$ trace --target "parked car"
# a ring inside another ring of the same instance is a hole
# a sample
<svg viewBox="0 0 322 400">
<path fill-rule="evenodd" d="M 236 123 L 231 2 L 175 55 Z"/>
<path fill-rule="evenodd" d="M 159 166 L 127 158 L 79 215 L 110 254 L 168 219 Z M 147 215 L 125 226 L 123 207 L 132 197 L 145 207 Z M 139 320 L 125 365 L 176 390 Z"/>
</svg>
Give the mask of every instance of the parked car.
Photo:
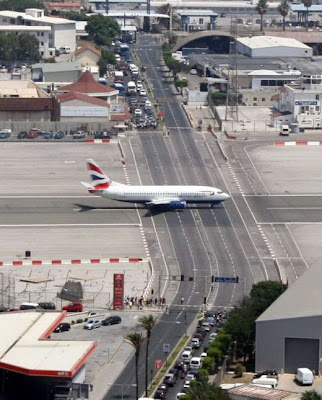
<svg viewBox="0 0 322 400">
<path fill-rule="evenodd" d="M 0 312 L 6 312 L 10 311 L 9 308 L 2 306 L 0 306 Z"/>
<path fill-rule="evenodd" d="M 96 132 L 94 136 L 95 139 L 103 139 L 110 138 L 110 133 L 106 131 L 99 131 L 101 132 Z"/>
<path fill-rule="evenodd" d="M 69 304 L 63 307 L 62 306 L 62 310 L 70 312 L 82 312 L 83 310 L 83 304 L 80 302 L 73 302 Z"/>
<path fill-rule="evenodd" d="M 36 130 L 31 130 L 27 133 L 26 138 L 29 139 L 34 139 L 38 137 L 38 132 L 40 131 Z"/>
<path fill-rule="evenodd" d="M 137 116 L 141 116 L 142 114 L 142 110 L 138 108 L 134 110 L 134 115 Z"/>
<path fill-rule="evenodd" d="M 176 378 L 177 379 L 175 375 L 171 373 L 167 373 L 169 374 L 166 374 L 164 378 L 163 383 L 169 386 L 174 386 L 176 382 Z"/>
<path fill-rule="evenodd" d="M 39 303 L 38 303 L 40 308 L 43 309 L 51 310 L 55 310 L 56 308 L 55 304 L 52 302 L 41 302 Z"/>
<path fill-rule="evenodd" d="M 58 325 L 54 331 L 56 333 L 65 332 L 63 331 L 68 331 L 72 328 L 71 327 L 69 323 L 63 322 Z"/>
<path fill-rule="evenodd" d="M 277 371 L 274 369 L 267 369 L 269 370 L 265 370 L 262 372 L 256 373 L 253 378 L 256 379 L 257 379 L 264 375 L 269 376 L 276 376 L 277 378 L 278 374 Z"/>
<path fill-rule="evenodd" d="M 8 137 L 10 137 L 12 132 L 11 129 L 4 129 L 0 130 L 0 139 L 10 138 Z"/>
<path fill-rule="evenodd" d="M 99 328 L 101 325 L 101 321 L 97 319 L 90 319 L 90 320 L 86 322 L 83 326 L 84 329 L 93 330 L 91 329 Z"/>
<path fill-rule="evenodd" d="M 48 140 L 49 139 L 53 139 L 54 135 L 53 132 L 46 132 L 43 137 Z"/>
<path fill-rule="evenodd" d="M 85 138 L 85 132 L 83 131 L 78 131 L 73 134 L 73 139 L 81 139 Z"/>
<path fill-rule="evenodd" d="M 19 310 L 36 310 L 40 308 L 38 303 L 31 303 L 25 302 L 21 304 L 19 308 L 21 309 Z"/>
<path fill-rule="evenodd" d="M 60 131 L 58 132 L 54 135 L 54 139 L 60 139 L 64 138 L 65 135 L 64 132 Z"/>
<path fill-rule="evenodd" d="M 114 315 L 115 316 L 110 316 L 106 318 L 103 320 L 102 321 L 102 325 L 107 326 L 105 325 L 110 325 L 117 324 L 121 323 L 121 317 Z"/>
<path fill-rule="evenodd" d="M 22 131 L 18 133 L 17 138 L 20 139 L 25 139 L 27 136 L 28 132 L 24 131 Z"/>
</svg>

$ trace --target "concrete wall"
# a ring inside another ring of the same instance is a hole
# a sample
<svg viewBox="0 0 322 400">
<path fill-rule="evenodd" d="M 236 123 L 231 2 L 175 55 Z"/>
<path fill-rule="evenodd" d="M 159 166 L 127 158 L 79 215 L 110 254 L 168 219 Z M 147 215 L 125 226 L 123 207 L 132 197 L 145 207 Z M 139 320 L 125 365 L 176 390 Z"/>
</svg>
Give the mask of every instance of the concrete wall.
<svg viewBox="0 0 322 400">
<path fill-rule="evenodd" d="M 322 366 L 322 351 L 321 347 L 322 331 L 322 316 L 312 317 L 285 319 L 270 321 L 262 321 L 256 322 L 256 348 L 255 371 L 261 371 L 267 369 L 275 369 L 280 373 L 284 372 L 285 344 L 285 338 L 299 338 L 318 339 L 320 343 L 319 357 L 320 361 L 319 366 L 319 374 Z"/>
<path fill-rule="evenodd" d="M 313 49 L 311 48 L 307 49 L 290 47 L 282 46 L 279 47 L 267 48 L 258 48 L 250 50 L 250 56 L 253 57 L 267 57 L 268 54 L 270 58 L 281 57 L 311 57 L 313 54 Z"/>
<path fill-rule="evenodd" d="M 251 89 L 249 90 L 245 89 L 241 89 L 238 93 L 242 95 L 242 101 L 245 105 L 264 106 L 272 106 L 274 102 L 275 101 L 271 98 L 275 95 L 279 93 L 279 89 L 277 89 L 267 88 L 263 90 L 257 89 L 258 90 Z"/>
<path fill-rule="evenodd" d="M 75 21 L 74 23 L 53 25 L 52 27 L 53 37 L 53 48 L 54 46 L 57 50 L 58 49 L 63 46 L 70 46 L 72 52 L 76 49 L 76 26 Z"/>
<path fill-rule="evenodd" d="M 26 121 L 24 122 L 33 121 L 50 121 L 51 119 L 51 112 L 49 111 L 44 111 L 34 112 L 36 111 L 28 112 L 27 112 L 5 111 L 0 111 L 0 120 L 3 121 Z"/>
<path fill-rule="evenodd" d="M 45 83 L 46 82 L 69 82 L 73 83 L 77 81 L 78 81 L 79 77 L 81 76 L 82 72 L 81 70 L 73 70 L 75 71 L 69 70 L 71 71 L 65 71 L 47 72 L 43 74 Z"/>
<path fill-rule="evenodd" d="M 88 50 L 86 50 L 84 51 L 75 57 L 75 61 L 80 63 L 84 66 L 97 66 L 97 63 L 100 58 L 101 57 Z"/>
</svg>

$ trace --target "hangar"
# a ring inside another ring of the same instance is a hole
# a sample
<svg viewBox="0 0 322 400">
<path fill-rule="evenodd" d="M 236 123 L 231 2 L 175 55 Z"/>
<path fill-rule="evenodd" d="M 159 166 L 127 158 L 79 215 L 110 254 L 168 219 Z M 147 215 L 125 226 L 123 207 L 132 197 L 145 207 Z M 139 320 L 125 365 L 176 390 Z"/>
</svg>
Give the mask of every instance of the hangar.
<svg viewBox="0 0 322 400">
<path fill-rule="evenodd" d="M 280 373 L 295 373 L 297 368 L 302 367 L 306 367 L 314 370 L 316 374 L 320 374 L 322 363 L 322 298 L 321 294 L 322 282 L 322 275 L 320 265 L 314 265 L 308 270 L 273 303 L 256 321 L 256 356 L 255 365 L 256 371 L 261 371 L 267 369 L 275 369 Z"/>
</svg>

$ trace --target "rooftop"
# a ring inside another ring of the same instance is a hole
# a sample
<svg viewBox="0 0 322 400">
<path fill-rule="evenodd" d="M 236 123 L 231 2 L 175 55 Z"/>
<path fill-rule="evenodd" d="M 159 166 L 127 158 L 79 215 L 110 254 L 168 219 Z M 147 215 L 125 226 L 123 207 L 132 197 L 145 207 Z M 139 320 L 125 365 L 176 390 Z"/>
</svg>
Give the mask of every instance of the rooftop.
<svg viewBox="0 0 322 400">
<path fill-rule="evenodd" d="M 74 54 L 75 56 L 78 55 L 87 50 L 91 51 L 99 56 L 101 56 L 101 51 L 93 46 L 89 44 L 85 44 L 87 45 L 81 47 L 76 50 L 75 50 Z"/>
<path fill-rule="evenodd" d="M 286 47 L 301 48 L 310 49 L 312 48 L 300 42 L 295 39 L 282 37 L 270 36 L 255 36 L 251 37 L 239 37 L 238 42 L 244 45 L 253 49 L 271 47 Z"/>
<path fill-rule="evenodd" d="M 294 398 L 299 398 L 300 394 L 298 393 L 287 391 L 276 389 L 266 388 L 257 386 L 250 384 L 244 384 L 246 385 L 238 386 L 228 390 L 229 395 L 230 394 L 242 396 L 249 398 L 255 399 L 270 400 L 278 400 Z"/>
<path fill-rule="evenodd" d="M 50 97 L 48 94 L 40 90 L 34 82 L 30 80 L 4 80 L 0 82 L 0 99 L 5 97 L 10 98 L 10 97 L 29 98 Z"/>
<path fill-rule="evenodd" d="M 273 320 L 297 318 L 301 317 L 322 316 L 322 298 L 321 294 L 322 280 L 322 276 L 320 262 L 318 261 L 302 274 L 302 276 L 298 279 L 257 319 L 257 322 Z"/>
<path fill-rule="evenodd" d="M 37 31 L 42 32 L 51 31 L 51 27 L 49 26 L 39 26 L 33 25 L 35 26 L 17 25 L 1 25 L 0 27 L 0 31 Z"/>
<path fill-rule="evenodd" d="M 68 2 L 48 2 L 50 3 L 46 3 L 51 7 L 56 7 L 54 8 L 65 7 L 75 7 L 79 8 L 82 6 L 78 3 Z"/>
<path fill-rule="evenodd" d="M 60 94 L 56 97 L 59 99 L 60 103 L 63 103 L 72 100 L 77 99 L 88 103 L 97 105 L 103 107 L 109 108 L 110 106 L 105 100 L 85 95 L 77 92 L 71 91 L 72 92 L 68 92 Z"/>
<path fill-rule="evenodd" d="M 63 92 L 66 91 L 72 91 L 85 94 L 98 94 L 105 95 L 108 93 L 114 94 L 118 94 L 118 90 L 108 86 L 99 83 L 95 81 L 94 77 L 92 75 L 89 71 L 85 71 L 80 77 L 78 81 L 74 83 L 60 88 L 59 91 Z"/>
<path fill-rule="evenodd" d="M 0 11 L 0 16 L 10 18 L 16 18 L 20 17 L 24 20 L 29 21 L 33 21 L 38 23 L 40 22 L 53 25 L 58 24 L 63 24 L 74 23 L 75 25 L 75 21 L 70 20 L 62 18 L 46 17 L 48 16 L 38 17 L 34 17 L 30 15 L 23 12 L 19 12 L 4 10 L 5 11 Z"/>
<path fill-rule="evenodd" d="M 219 15 L 212 10 L 178 10 L 177 13 L 181 16 L 217 16 Z"/>
<path fill-rule="evenodd" d="M 0 351 L 0 367 L 4 369 L 35 376 L 49 376 L 72 377 L 85 362 L 96 347 L 96 341 L 73 341 L 48 339 L 48 337 L 59 323 L 65 318 L 65 313 L 57 312 L 28 312 L 1 313 L 0 317 L 1 325 L 7 328 L 1 330 Z"/>
</svg>

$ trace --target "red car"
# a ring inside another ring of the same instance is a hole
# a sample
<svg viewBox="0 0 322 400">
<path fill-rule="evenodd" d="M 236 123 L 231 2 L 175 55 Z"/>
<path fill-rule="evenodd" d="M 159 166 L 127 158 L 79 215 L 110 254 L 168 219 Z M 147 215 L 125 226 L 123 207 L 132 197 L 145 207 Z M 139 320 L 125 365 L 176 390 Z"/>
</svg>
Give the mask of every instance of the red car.
<svg viewBox="0 0 322 400">
<path fill-rule="evenodd" d="M 79 312 L 83 311 L 83 304 L 80 302 L 73 302 L 69 304 L 63 307 L 62 306 L 62 310 L 64 310 L 70 312 Z"/>
<path fill-rule="evenodd" d="M 36 130 L 37 129 L 33 129 L 29 131 L 26 137 L 28 139 L 34 139 L 38 137 L 38 133 L 39 131 L 38 129 Z"/>
</svg>

